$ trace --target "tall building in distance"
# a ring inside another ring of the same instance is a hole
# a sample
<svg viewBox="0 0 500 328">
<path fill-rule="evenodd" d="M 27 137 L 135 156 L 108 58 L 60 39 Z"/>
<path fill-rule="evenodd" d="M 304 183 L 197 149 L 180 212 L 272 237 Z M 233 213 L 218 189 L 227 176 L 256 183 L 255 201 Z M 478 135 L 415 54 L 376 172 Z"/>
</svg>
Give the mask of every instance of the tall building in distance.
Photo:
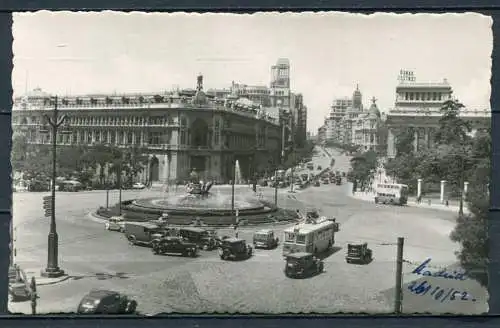
<svg viewBox="0 0 500 328">
<path fill-rule="evenodd" d="M 271 78 L 270 85 L 271 105 L 276 106 L 290 107 L 290 63 L 288 59 L 284 58 L 280 58 L 275 65 L 271 66 Z"/>
<path fill-rule="evenodd" d="M 319 136 L 324 139 L 323 142 L 330 142 L 340 144 L 352 144 L 360 146 L 364 150 L 377 150 L 379 146 L 378 138 L 376 132 L 381 119 L 381 115 L 376 103 L 376 99 L 372 98 L 372 104 L 368 110 L 364 109 L 362 92 L 357 84 L 351 97 L 343 97 L 334 99 L 329 113 L 325 120 L 324 124 L 321 128 L 321 133 L 317 132 Z"/>
</svg>

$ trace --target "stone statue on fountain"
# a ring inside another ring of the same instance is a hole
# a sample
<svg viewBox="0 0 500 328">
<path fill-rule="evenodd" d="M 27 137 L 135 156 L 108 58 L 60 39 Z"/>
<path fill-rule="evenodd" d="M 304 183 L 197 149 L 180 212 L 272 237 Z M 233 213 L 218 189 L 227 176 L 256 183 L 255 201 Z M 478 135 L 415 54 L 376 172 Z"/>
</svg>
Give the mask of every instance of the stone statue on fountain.
<svg viewBox="0 0 500 328">
<path fill-rule="evenodd" d="M 208 196 L 208 193 L 213 184 L 213 182 L 211 181 L 207 183 L 202 181 L 199 176 L 195 169 L 193 168 L 192 172 L 190 173 L 189 182 L 187 186 L 187 190 L 188 194 L 195 195 L 199 195 L 202 197 L 204 197 Z"/>
</svg>

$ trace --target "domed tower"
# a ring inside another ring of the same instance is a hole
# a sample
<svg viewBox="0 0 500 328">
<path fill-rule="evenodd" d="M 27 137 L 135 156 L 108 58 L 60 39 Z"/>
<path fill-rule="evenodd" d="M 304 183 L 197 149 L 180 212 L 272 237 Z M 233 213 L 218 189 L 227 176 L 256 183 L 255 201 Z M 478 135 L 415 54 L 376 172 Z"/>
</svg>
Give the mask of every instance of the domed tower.
<svg viewBox="0 0 500 328">
<path fill-rule="evenodd" d="M 359 89 L 359 84 L 357 84 L 356 89 L 353 94 L 353 108 L 359 110 L 357 111 L 361 111 L 363 110 L 362 99 L 362 94 Z"/>
</svg>

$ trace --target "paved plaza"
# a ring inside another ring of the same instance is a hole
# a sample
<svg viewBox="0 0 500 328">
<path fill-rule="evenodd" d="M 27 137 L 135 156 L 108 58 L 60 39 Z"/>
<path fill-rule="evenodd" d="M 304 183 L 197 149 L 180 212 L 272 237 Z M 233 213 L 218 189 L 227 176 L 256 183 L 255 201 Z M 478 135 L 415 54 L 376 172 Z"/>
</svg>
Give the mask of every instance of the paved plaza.
<svg viewBox="0 0 500 328">
<path fill-rule="evenodd" d="M 254 256 L 247 261 L 233 262 L 220 261 L 217 251 L 203 251 L 197 259 L 171 256 L 156 256 L 147 248 L 128 245 L 123 234 L 106 231 L 102 222 L 88 215 L 99 206 L 105 205 L 106 193 L 102 191 L 57 194 L 57 224 L 60 246 L 59 250 L 60 266 L 69 274 L 67 279 L 57 283 L 39 287 L 39 313 L 74 312 L 82 296 L 94 287 L 122 291 L 138 300 L 138 311 L 143 314 L 154 314 L 164 312 L 231 312 L 293 313 L 304 312 L 389 312 L 393 310 L 395 272 L 396 242 L 398 237 L 405 236 L 404 259 L 404 278 L 406 283 L 419 278 L 410 272 L 429 257 L 435 267 L 447 267 L 455 264 L 458 245 L 451 242 L 448 236 L 454 226 L 454 213 L 410 206 L 401 207 L 380 205 L 350 197 L 347 192 L 348 184 L 338 186 L 330 184 L 313 187 L 291 194 L 285 189 L 279 190 L 279 206 L 293 209 L 318 208 L 321 214 L 335 217 L 340 224 L 340 231 L 337 235 L 335 252 L 325 259 L 325 273 L 309 279 L 295 280 L 286 278 L 283 272 L 284 264 L 280 247 L 273 250 L 257 250 Z M 35 272 L 46 265 L 48 221 L 42 214 L 42 198 L 46 193 L 15 193 L 14 198 L 14 221 L 16 236 L 17 263 L 29 272 Z M 365 241 L 373 251 L 374 261 L 366 266 L 349 264 L 345 262 L 346 244 L 352 241 Z M 405 292 L 405 301 L 412 305 L 406 311 L 435 311 L 436 303 L 431 306 L 421 297 Z M 123 199 L 162 196 L 160 191 L 128 191 L 123 191 Z M 18 313 L 30 313 L 29 302 L 10 303 L 10 311 Z M 464 312 L 479 313 L 485 310 L 486 300 L 476 302 L 476 307 L 465 305 Z M 251 242 L 252 232 L 261 227 L 242 227 L 238 235 Z M 261 186 L 260 191 L 265 198 L 272 199 L 275 189 Z M 288 225 L 266 226 L 275 230 L 279 237 Z M 237 193 L 251 193 L 250 186 L 237 186 Z M 110 205 L 118 201 L 118 191 L 111 191 Z M 221 193 L 231 192 L 227 186 L 214 186 Z M 221 229 L 220 235 L 235 234 L 231 229 Z M 349 162 L 336 153 L 336 163 Z M 315 162 L 329 161 L 328 157 L 318 156 Z M 440 311 L 446 312 L 447 303 L 439 303 Z M 481 289 L 472 283 L 468 288 Z"/>
</svg>

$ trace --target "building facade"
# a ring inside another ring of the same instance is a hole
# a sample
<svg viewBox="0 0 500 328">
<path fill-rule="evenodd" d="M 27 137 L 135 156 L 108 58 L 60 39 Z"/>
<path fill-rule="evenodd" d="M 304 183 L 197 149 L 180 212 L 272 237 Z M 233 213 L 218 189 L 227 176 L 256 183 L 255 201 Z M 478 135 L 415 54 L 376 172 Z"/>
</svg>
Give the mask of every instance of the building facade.
<svg viewBox="0 0 500 328">
<path fill-rule="evenodd" d="M 282 129 L 279 118 L 279 110 L 254 103 L 240 102 L 238 98 L 220 98 L 203 93 L 203 77 L 199 76 L 196 90 L 193 94 L 191 90 L 158 94 L 88 95 L 59 98 L 57 104 L 60 114 L 67 116 L 69 134 L 58 134 L 57 139 L 58 145 L 65 146 L 107 144 L 122 148 L 137 147 L 149 155 L 149 163 L 139 180 L 164 183 L 186 179 L 194 168 L 203 178 L 224 181 L 231 180 L 235 161 L 238 161 L 244 178 L 250 177 L 254 174 L 278 163 L 282 140 Z M 51 144 L 51 135 L 41 132 L 46 129 L 44 115 L 52 112 L 55 106 L 54 98 L 38 89 L 14 102 L 12 124 L 15 133 L 24 133 L 31 144 Z"/>
<path fill-rule="evenodd" d="M 325 123 L 321 128 L 325 141 L 334 142 L 340 144 L 352 144 L 360 146 L 364 150 L 377 150 L 379 143 L 377 131 L 382 118 L 380 111 L 377 106 L 375 97 L 372 99 L 372 103 L 369 109 L 364 111 L 362 94 L 358 84 L 351 97 L 336 98 L 333 102 L 329 114 L 325 119 Z"/>
<path fill-rule="evenodd" d="M 391 158 L 396 156 L 397 135 L 403 130 L 410 128 L 414 128 L 414 149 L 417 150 L 424 148 L 431 147 L 434 141 L 434 136 L 439 125 L 439 120 L 442 116 L 440 110 L 444 102 L 453 99 L 453 91 L 451 86 L 445 78 L 442 82 L 418 83 L 413 73 L 409 74 L 408 71 L 401 71 L 399 78 L 399 83 L 396 88 L 395 107 L 387 113 L 385 122 L 388 128 L 387 145 L 387 155 Z M 473 110 L 465 108 L 460 112 L 460 117 L 470 122 L 473 129 L 484 127 L 490 124 L 491 112 L 489 109 L 477 110 Z"/>
</svg>

